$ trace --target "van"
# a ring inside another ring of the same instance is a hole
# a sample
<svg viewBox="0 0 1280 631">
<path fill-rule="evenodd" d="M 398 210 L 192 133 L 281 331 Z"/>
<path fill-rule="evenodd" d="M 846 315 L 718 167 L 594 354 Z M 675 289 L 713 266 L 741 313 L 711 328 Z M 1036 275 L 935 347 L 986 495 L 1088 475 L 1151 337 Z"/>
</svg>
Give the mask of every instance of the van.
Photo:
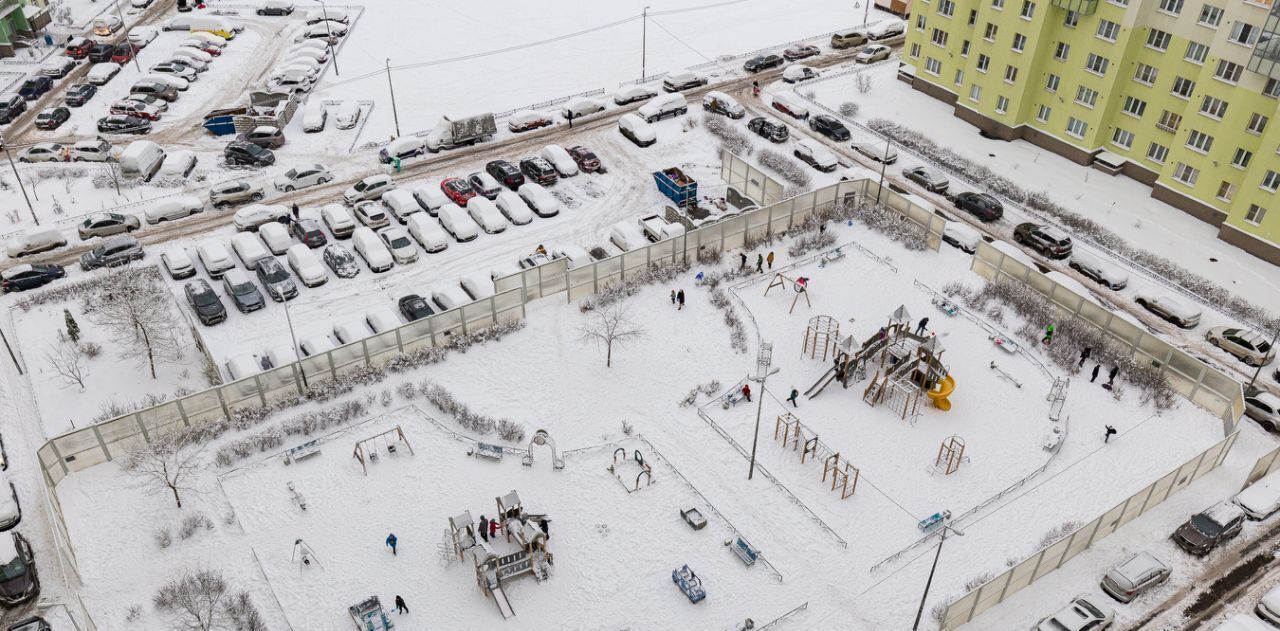
<svg viewBox="0 0 1280 631">
<path fill-rule="evenodd" d="M 208 33 L 218 36 L 225 40 L 231 40 L 235 38 L 236 34 L 236 29 L 228 20 L 215 16 L 191 16 L 189 19 L 189 29 L 191 33 Z"/>
<path fill-rule="evenodd" d="M 103 62 L 91 66 L 86 76 L 86 81 L 91 84 L 97 86 L 102 86 L 106 84 L 120 72 L 122 68 L 121 65 L 111 62 Z"/>
<path fill-rule="evenodd" d="M 319 259 L 309 247 L 303 244 L 296 244 L 289 247 L 286 251 L 286 259 L 289 266 L 306 287 L 314 287 L 325 284 L 328 279 L 324 266 Z"/>
<path fill-rule="evenodd" d="M 403 136 L 392 141 L 379 151 L 379 161 L 385 164 L 389 164 L 396 160 L 402 160 L 420 155 L 424 152 L 426 145 L 426 139 L 418 136 Z"/>
<path fill-rule="evenodd" d="M 692 72 L 681 72 L 667 75 L 664 79 L 663 84 L 664 90 L 670 93 L 673 93 L 707 84 L 707 78 Z"/>
<path fill-rule="evenodd" d="M 831 37 L 830 46 L 835 49 L 846 49 L 861 46 L 867 42 L 867 38 L 862 28 L 854 28 L 834 33 Z"/>
<path fill-rule="evenodd" d="M 1069 263 L 1070 267 L 1074 268 L 1090 279 L 1113 290 L 1119 290 L 1125 287 L 1129 278 L 1128 274 L 1123 268 L 1103 258 L 1092 253 L 1078 250 L 1073 250 Z"/>
<path fill-rule="evenodd" d="M 373 230 L 363 225 L 355 229 L 353 233 L 353 240 L 354 248 L 361 256 L 372 271 L 378 273 L 390 270 L 394 264 L 394 260 L 391 254 Z"/>
<path fill-rule="evenodd" d="M 638 224 L 633 220 L 626 220 L 615 223 L 611 228 L 609 240 L 615 245 L 624 251 L 631 251 L 643 247 L 649 243 Z"/>
<path fill-rule="evenodd" d="M 543 148 L 539 155 L 553 165 L 561 177 L 569 177 L 577 175 L 579 170 L 576 163 L 564 148 L 558 145 L 552 144 Z"/>
<path fill-rule="evenodd" d="M 255 270 L 259 261 L 270 256 L 270 254 L 259 239 L 253 234 L 249 232 L 240 232 L 232 236 L 231 241 L 232 249 L 245 267 L 250 270 Z"/>
<path fill-rule="evenodd" d="M 323 206 L 321 210 L 321 218 L 336 239 L 349 238 L 357 225 L 349 210 L 348 211 L 342 204 L 331 203 Z"/>
<path fill-rule="evenodd" d="M 235 262 L 227 250 L 221 243 L 210 238 L 199 243 L 196 249 L 197 255 L 210 277 L 214 279 L 220 279 L 225 272 L 235 267 Z"/>
<path fill-rule="evenodd" d="M 67 241 L 65 237 L 59 230 L 52 228 L 45 228 L 21 232 L 6 242 L 6 253 L 12 258 L 16 258 L 48 251 L 66 245 Z"/>
<path fill-rule="evenodd" d="M 800 98 L 794 94 L 786 93 L 775 94 L 772 100 L 772 107 L 776 110 L 797 119 L 807 119 L 809 116 L 809 111 L 807 107 L 802 104 Z"/>
<path fill-rule="evenodd" d="M 419 205 L 429 214 L 434 217 L 440 207 L 450 202 L 449 198 L 446 196 L 440 187 L 439 183 L 433 183 L 429 183 L 418 186 L 412 189 L 412 195 Z"/>
<path fill-rule="evenodd" d="M 389 191 L 383 195 L 381 202 L 391 216 L 395 218 L 400 224 L 405 224 L 410 215 L 422 212 L 423 208 L 419 205 L 413 194 L 407 190 L 398 189 Z"/>
<path fill-rule="evenodd" d="M 678 93 L 674 93 L 657 97 L 649 101 L 638 109 L 636 113 L 640 118 L 649 123 L 654 123 L 663 119 L 685 114 L 687 110 L 687 102 L 684 96 Z"/>
<path fill-rule="evenodd" d="M 630 140 L 639 147 L 647 147 L 653 145 L 656 141 L 656 130 L 637 115 L 628 113 L 619 118 L 618 123 L 619 130 L 622 135 Z"/>
<path fill-rule="evenodd" d="M 1280 511 L 1280 471 L 1276 471 L 1265 476 L 1237 494 L 1233 500 L 1244 512 L 1249 519 L 1256 520 L 1263 520 Z"/>
<path fill-rule="evenodd" d="M 490 274 L 483 272 L 474 272 L 474 273 L 463 275 L 460 279 L 460 284 L 463 290 L 469 295 L 472 300 L 480 300 L 491 297 L 495 294 L 495 289 L 493 279 Z"/>
<path fill-rule="evenodd" d="M 140 178 L 148 182 L 161 167 L 166 155 L 164 150 L 155 142 L 146 140 L 133 141 L 123 152 L 119 159 L 121 177 L 128 179 L 133 178 Z"/>
<path fill-rule="evenodd" d="M 441 224 L 456 241 L 463 242 L 474 240 L 479 234 L 479 227 L 466 211 L 455 204 L 450 203 L 438 208 L 438 217 Z"/>
<path fill-rule="evenodd" d="M 732 119 L 742 119 L 745 115 L 745 108 L 729 95 L 719 91 L 712 91 L 703 96 L 702 106 L 704 110 L 711 113 L 720 114 Z"/>
<path fill-rule="evenodd" d="M 406 222 L 409 233 L 423 248 L 427 253 L 433 253 L 445 250 L 448 245 L 448 235 L 436 220 L 423 213 L 419 213 L 410 216 Z"/>
<path fill-rule="evenodd" d="M 283 224 L 276 222 L 269 222 L 259 227 L 258 234 L 263 242 L 273 255 L 281 255 L 285 253 L 287 249 L 293 245 L 293 241 L 289 234 L 288 230 Z"/>
</svg>

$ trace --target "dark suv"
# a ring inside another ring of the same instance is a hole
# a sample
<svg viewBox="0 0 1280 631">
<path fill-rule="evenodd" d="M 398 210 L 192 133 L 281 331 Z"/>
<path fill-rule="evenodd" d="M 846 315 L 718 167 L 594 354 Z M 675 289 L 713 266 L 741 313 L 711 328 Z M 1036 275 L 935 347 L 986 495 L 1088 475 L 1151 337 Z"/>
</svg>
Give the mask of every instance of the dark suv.
<svg viewBox="0 0 1280 631">
<path fill-rule="evenodd" d="M 80 256 L 80 265 L 84 272 L 103 267 L 113 267 L 127 264 L 133 261 L 140 260 L 145 256 L 144 251 L 137 239 L 129 235 L 117 235 L 103 240 L 100 245 Z"/>
<path fill-rule="evenodd" d="M 27 109 L 26 101 L 22 96 L 16 95 L 9 95 L 0 100 L 0 124 L 7 124 L 11 122 Z"/>
<path fill-rule="evenodd" d="M 748 122 L 748 129 L 754 133 L 767 139 L 775 143 L 781 143 L 786 141 L 789 136 L 788 128 L 782 123 L 763 117 L 757 117 Z"/>
<path fill-rule="evenodd" d="M 93 46 L 88 53 L 88 60 L 92 63 L 99 63 L 110 62 L 114 51 L 114 45 L 104 43 L 100 43 Z"/>
<path fill-rule="evenodd" d="M 225 321 L 227 315 L 226 310 L 219 297 L 206 280 L 201 279 L 188 283 L 184 287 L 184 292 L 189 305 L 201 323 L 207 326 L 216 324 Z"/>
<path fill-rule="evenodd" d="M 313 219 L 301 219 L 301 220 L 290 222 L 289 227 L 290 234 L 309 247 L 313 249 L 326 245 L 327 241 L 327 237 L 321 229 L 319 222 Z"/>
<path fill-rule="evenodd" d="M 525 177 L 517 167 L 508 161 L 499 159 L 487 163 L 485 168 L 488 173 L 504 185 L 513 190 L 518 188 L 525 183 Z"/>
<path fill-rule="evenodd" d="M 1046 257 L 1060 259 L 1070 256 L 1072 249 L 1072 243 L 1070 237 L 1057 228 L 1050 226 L 1045 226 L 1028 222 L 1017 225 L 1014 232 L 1015 241 L 1021 244 L 1027 245 Z"/>
<path fill-rule="evenodd" d="M 35 100 L 39 98 L 49 91 L 52 87 L 53 81 L 50 77 L 42 75 L 30 78 L 23 82 L 18 93 L 21 97 L 27 100 Z"/>
<path fill-rule="evenodd" d="M 12 545 L 0 544 L 0 593 L 0 605 L 11 607 L 31 600 L 39 596 L 40 588 L 33 551 L 27 539 L 15 531 L 11 531 Z"/>
<path fill-rule="evenodd" d="M 850 132 L 843 124 L 833 117 L 828 115 L 823 114 L 809 117 L 809 126 L 814 130 L 835 141 L 848 141 L 851 137 Z"/>
<path fill-rule="evenodd" d="M 1245 513 L 1240 507 L 1231 502 L 1224 501 L 1192 517 L 1176 530 L 1172 537 L 1183 550 L 1194 555 L 1201 556 L 1206 555 L 1219 545 L 1239 534 L 1245 519 Z"/>
<path fill-rule="evenodd" d="M 1003 208 L 1001 202 L 989 194 L 972 192 L 963 192 L 958 194 L 953 198 L 953 202 L 956 207 L 972 214 L 984 222 L 997 221 L 1003 216 Z"/>
<path fill-rule="evenodd" d="M 759 55 L 747 61 L 744 65 L 744 70 L 754 73 L 783 65 L 784 61 L 782 56 L 775 54 L 767 54 L 763 55 Z"/>
<path fill-rule="evenodd" d="M 528 178 L 542 185 L 548 185 L 555 184 L 558 180 L 558 174 L 554 167 L 546 160 L 540 157 L 526 158 L 520 162 L 520 169 Z"/>
<path fill-rule="evenodd" d="M 399 307 L 401 312 L 407 320 L 412 321 L 420 319 L 434 314 L 434 311 L 426 300 L 417 294 L 411 294 L 403 297 L 399 300 Z"/>
<path fill-rule="evenodd" d="M 245 165 L 255 167 L 271 166 L 275 161 L 275 155 L 269 150 L 247 141 L 236 140 L 229 143 L 224 150 L 224 157 L 228 165 Z"/>
</svg>

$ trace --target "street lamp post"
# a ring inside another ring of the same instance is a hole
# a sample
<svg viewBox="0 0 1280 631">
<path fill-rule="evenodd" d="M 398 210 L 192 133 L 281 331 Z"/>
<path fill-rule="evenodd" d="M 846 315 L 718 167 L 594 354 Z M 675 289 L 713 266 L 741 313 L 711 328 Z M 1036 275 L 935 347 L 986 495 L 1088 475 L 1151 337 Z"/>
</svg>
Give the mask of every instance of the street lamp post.
<svg viewBox="0 0 1280 631">
<path fill-rule="evenodd" d="M 327 6 L 323 0 L 313 0 L 322 5 L 322 15 L 325 22 L 327 35 L 326 42 L 332 59 L 336 77 L 340 75 L 337 59 L 337 51 L 333 44 L 333 37 L 327 13 Z"/>
<path fill-rule="evenodd" d="M 1266 363 L 1266 359 L 1265 356 L 1263 361 L 1259 363 L 1246 389 L 1247 390 L 1253 387 L 1263 367 Z M 1277 342 L 1280 337 L 1280 329 L 1277 329 L 1276 333 L 1274 334 L 1270 344 L 1270 349 L 1274 350 Z"/>
<path fill-rule="evenodd" d="M 8 160 L 18 185 L 21 191 L 35 225 L 41 225 L 35 213 L 29 197 L 22 183 L 19 173 L 18 173 L 7 143 L 4 139 L 2 134 L 0 134 L 0 147 L 2 147 Z"/>
<path fill-rule="evenodd" d="M 132 59 L 135 65 L 135 67 L 141 74 L 142 70 L 137 59 L 137 50 L 133 50 L 132 42 L 128 39 L 127 34 L 123 43 L 124 43 L 129 45 L 132 52 Z M 120 5 L 121 0 L 117 0 L 115 6 L 117 13 L 121 20 L 121 31 L 127 31 L 124 15 Z"/>
<path fill-rule="evenodd" d="M 389 63 L 389 58 L 386 58 L 385 65 L 387 78 L 393 110 L 393 116 L 395 123 L 396 136 L 400 137 L 400 130 L 398 120 L 398 113 L 392 81 Z"/>
<path fill-rule="evenodd" d="M 885 181 L 885 174 L 892 145 L 892 138 L 886 138 L 886 149 L 882 157 L 879 184 L 877 189 L 876 202 L 877 206 L 880 204 L 881 194 Z"/>
<path fill-rule="evenodd" d="M 941 537 L 937 549 L 925 587 L 913 626 L 911 631 L 917 631 L 920 623 L 923 611 L 931 585 L 939 560 L 943 545 L 946 539 L 948 531 L 952 532 L 957 536 L 964 536 L 963 532 L 952 527 L 944 521 L 941 530 Z"/>
<path fill-rule="evenodd" d="M 760 385 L 760 390 L 757 394 L 758 404 L 749 470 L 748 479 L 752 480 L 754 472 L 760 425 L 767 377 L 778 372 L 778 368 L 770 368 L 772 349 L 771 342 L 761 342 L 761 346 L 758 356 L 758 365 L 759 375 L 755 377 L 749 377 L 749 381 L 757 381 Z"/>
<path fill-rule="evenodd" d="M 643 80 L 646 75 L 647 63 L 647 12 L 651 6 L 645 6 L 642 11 L 642 73 L 641 80 Z"/>
<path fill-rule="evenodd" d="M 303 356 L 303 354 L 298 344 L 294 330 L 292 326 L 291 319 L 289 312 L 289 306 L 287 300 L 282 303 L 284 308 L 287 322 L 294 350 L 295 356 L 299 361 L 298 366 L 298 370 L 300 374 L 304 389 L 309 389 L 304 367 L 300 362 Z"/>
</svg>

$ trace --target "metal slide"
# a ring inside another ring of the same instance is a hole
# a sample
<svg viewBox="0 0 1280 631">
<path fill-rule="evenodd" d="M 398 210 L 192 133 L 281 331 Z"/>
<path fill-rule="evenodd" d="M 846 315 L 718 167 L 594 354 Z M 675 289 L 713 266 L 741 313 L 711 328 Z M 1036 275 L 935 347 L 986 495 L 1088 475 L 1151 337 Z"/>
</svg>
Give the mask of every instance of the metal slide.
<svg viewBox="0 0 1280 631">
<path fill-rule="evenodd" d="M 830 382 L 834 380 L 836 373 L 836 368 L 833 366 L 812 386 L 807 390 L 805 394 L 807 398 L 811 399 L 817 396 Z"/>
<path fill-rule="evenodd" d="M 514 612 L 505 594 L 500 586 L 496 586 L 491 589 L 491 593 L 504 619 L 508 619 L 514 616 Z"/>
</svg>

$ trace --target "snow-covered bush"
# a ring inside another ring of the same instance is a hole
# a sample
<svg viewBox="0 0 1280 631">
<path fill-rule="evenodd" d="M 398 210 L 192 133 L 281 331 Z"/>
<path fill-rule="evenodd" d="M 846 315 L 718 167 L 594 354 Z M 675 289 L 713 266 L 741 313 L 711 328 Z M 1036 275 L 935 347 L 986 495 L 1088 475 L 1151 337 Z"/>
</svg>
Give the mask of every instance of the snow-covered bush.
<svg viewBox="0 0 1280 631">
<path fill-rule="evenodd" d="M 264 619 L 252 601 L 247 591 L 242 591 L 230 598 L 225 607 L 226 615 L 235 631 L 267 631 L 267 626 Z"/>
<path fill-rule="evenodd" d="M 379 401 L 382 407 L 388 408 L 392 405 L 394 398 L 392 393 L 390 389 L 385 389 L 381 391 L 379 397 Z"/>
<path fill-rule="evenodd" d="M 829 248 L 835 244 L 836 240 L 833 233 L 824 231 L 820 231 L 815 229 L 804 233 L 797 237 L 792 243 L 788 249 L 788 255 L 794 258 L 802 256 L 810 252 Z"/>
<path fill-rule="evenodd" d="M 1040 543 L 1040 549 L 1047 548 L 1080 528 L 1081 524 L 1077 522 L 1069 520 L 1051 528 L 1043 534 Z"/>
<path fill-rule="evenodd" d="M 857 103 L 851 101 L 842 102 L 838 107 L 838 110 L 841 116 L 848 118 L 855 118 L 857 115 L 860 109 Z"/>
<path fill-rule="evenodd" d="M 500 437 L 510 442 L 516 443 L 523 442 L 525 438 L 525 430 L 523 426 L 507 419 L 500 419 L 497 423 L 497 432 Z"/>
<path fill-rule="evenodd" d="M 218 628 L 227 620 L 225 609 L 229 585 L 222 572 L 206 569 L 187 570 L 161 587 L 153 597 L 153 606 L 171 617 L 175 628 L 208 631 Z"/>
<path fill-rule="evenodd" d="M 761 149 L 758 154 L 758 159 L 761 165 L 772 170 L 793 186 L 797 193 L 807 191 L 811 185 L 811 179 L 807 166 L 780 152 L 770 149 Z"/>
<path fill-rule="evenodd" d="M 404 399 L 409 400 L 416 398 L 418 391 L 416 386 L 411 382 L 406 381 L 399 384 L 396 388 L 397 394 Z"/>
<path fill-rule="evenodd" d="M 95 277 L 68 282 L 62 282 L 47 288 L 23 293 L 13 301 L 13 305 L 25 311 L 29 311 L 32 307 L 50 303 L 80 300 L 97 293 L 103 285 L 102 277 Z M 115 275 L 136 275 L 161 281 L 160 270 L 154 265 L 142 266 L 130 265 L 112 273 Z"/>
<path fill-rule="evenodd" d="M 621 420 L 621 430 L 625 436 L 632 436 L 634 432 L 634 427 L 629 423 L 625 420 Z"/>
<path fill-rule="evenodd" d="M 511 442 L 519 442 L 524 440 L 525 430 L 523 426 L 508 419 L 498 419 L 475 412 L 445 388 L 428 380 L 424 380 L 420 386 L 421 393 L 426 400 L 446 414 L 453 417 L 462 427 L 482 435 L 498 432 L 500 437 Z"/>
<path fill-rule="evenodd" d="M 743 353 L 747 351 L 745 327 L 737 314 L 727 293 L 722 289 L 717 288 L 711 291 L 709 299 L 711 304 L 722 311 L 725 324 L 730 330 L 730 344 L 735 352 Z"/>
<path fill-rule="evenodd" d="M 904 215 L 882 204 L 876 204 L 874 198 L 857 196 L 846 196 L 836 204 L 817 209 L 810 218 L 818 222 L 854 220 L 902 244 L 907 250 L 922 251 L 928 248 L 927 229 L 911 221 Z"/>
<path fill-rule="evenodd" d="M 684 262 L 664 265 L 654 264 L 635 272 L 631 272 L 626 279 L 609 284 L 597 293 L 589 296 L 579 303 L 580 310 L 584 312 L 601 309 L 637 294 L 643 288 L 650 285 L 669 282 L 688 270 L 689 266 Z"/>
<path fill-rule="evenodd" d="M 718 248 L 709 246 L 701 246 L 697 252 L 695 259 L 698 265 L 709 266 L 719 265 L 723 259 L 723 251 Z"/>
<path fill-rule="evenodd" d="M 158 547 L 164 549 L 169 547 L 172 543 L 172 536 L 168 528 L 168 527 L 163 526 L 156 529 L 153 533 L 153 538 Z"/>
<path fill-rule="evenodd" d="M 714 379 L 708 382 L 702 383 L 689 391 L 689 392 L 680 402 L 680 407 L 688 407 L 694 405 L 700 395 L 712 396 L 719 392 L 721 385 L 719 381 Z"/>
<path fill-rule="evenodd" d="M 142 613 L 142 608 L 138 605 L 132 605 L 126 610 L 125 621 L 131 623 L 138 621 L 141 617 Z"/>
<path fill-rule="evenodd" d="M 738 126 L 734 125 L 726 118 L 712 115 L 705 117 L 704 125 L 707 130 L 721 142 L 721 146 L 733 153 L 741 156 L 750 155 L 753 147 L 749 138 Z"/>
<path fill-rule="evenodd" d="M 178 531 L 179 537 L 184 540 L 191 538 L 194 534 L 202 529 L 208 530 L 212 530 L 214 525 L 211 519 L 206 515 L 202 513 L 195 513 L 185 517 Z"/>
</svg>

